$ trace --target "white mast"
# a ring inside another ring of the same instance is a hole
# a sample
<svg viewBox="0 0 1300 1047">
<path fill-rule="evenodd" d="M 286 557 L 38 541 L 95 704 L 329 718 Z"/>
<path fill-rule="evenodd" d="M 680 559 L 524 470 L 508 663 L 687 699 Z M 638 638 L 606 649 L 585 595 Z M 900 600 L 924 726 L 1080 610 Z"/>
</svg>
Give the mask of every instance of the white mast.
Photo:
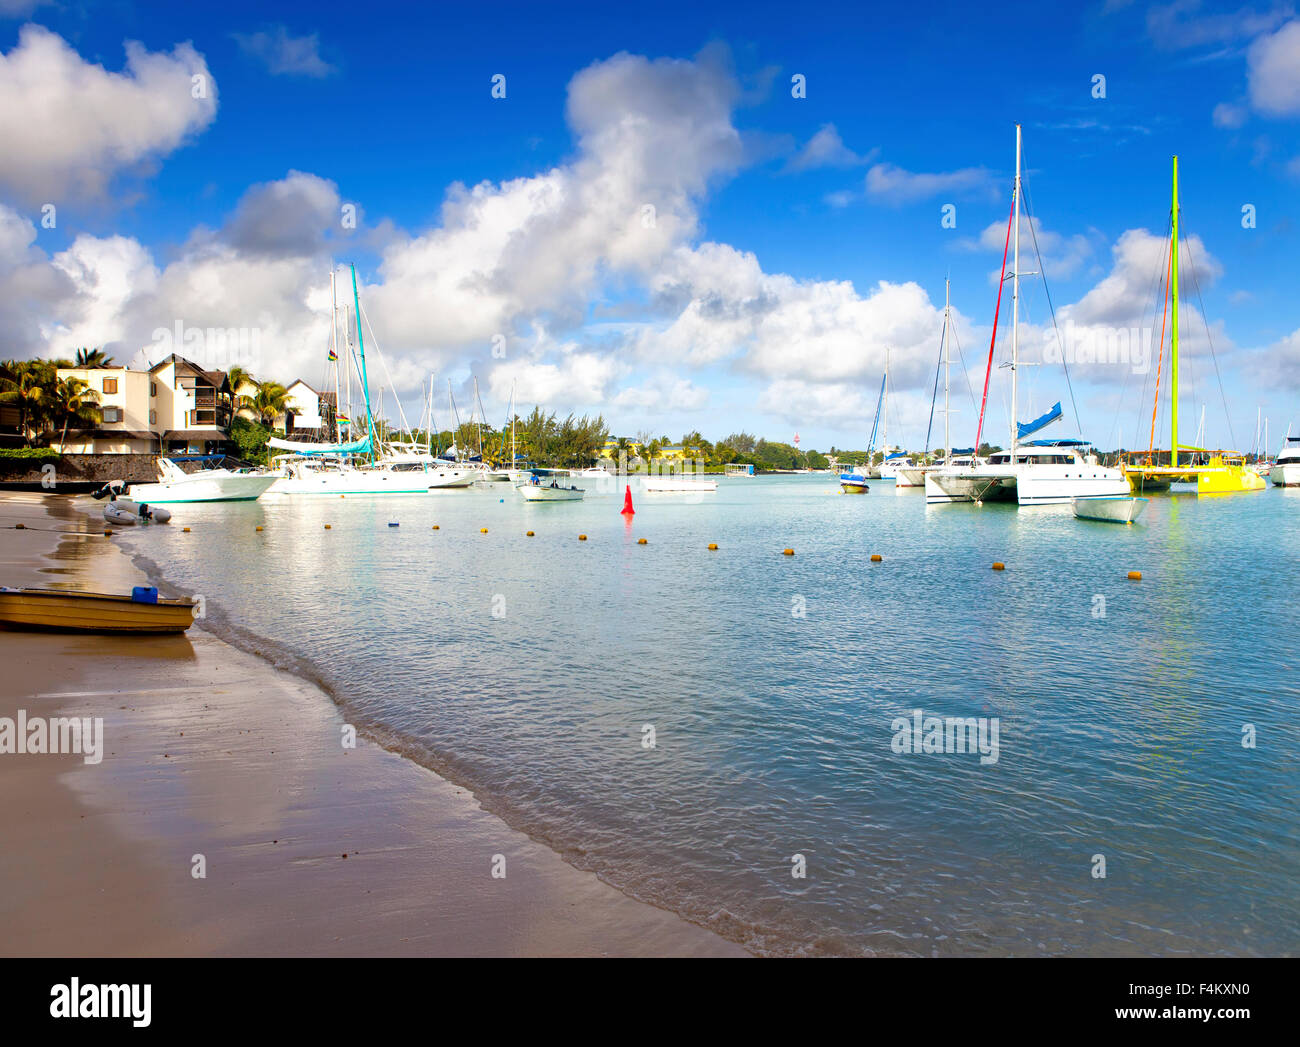
<svg viewBox="0 0 1300 1047">
<path fill-rule="evenodd" d="M 331 273 L 331 321 L 330 344 L 331 354 L 334 358 L 335 383 L 334 438 L 336 442 L 342 439 L 337 419 L 341 408 L 339 382 L 339 371 L 340 367 L 337 336 L 337 308 L 336 285 L 336 270 L 332 268 Z"/>
<path fill-rule="evenodd" d="M 882 431 L 881 435 L 882 447 L 882 466 L 889 453 L 889 447 L 887 437 L 888 405 L 888 384 L 889 362 L 889 351 L 887 346 L 885 353 L 885 369 L 884 396 L 882 410 Z"/>
<path fill-rule="evenodd" d="M 1021 181 L 1021 124 L 1016 124 L 1016 167 L 1013 207 L 1014 213 L 1013 311 L 1012 362 L 1011 435 L 1011 464 L 1015 466 L 1018 437 L 1016 418 L 1017 404 L 1018 325 L 1019 255 L 1019 224 Z"/>
<path fill-rule="evenodd" d="M 512 452 L 512 456 L 510 466 L 511 469 L 517 469 L 516 433 L 515 432 L 515 419 L 516 413 L 514 409 L 515 389 L 515 383 L 512 382 L 511 404 L 510 408 L 511 420 Z"/>
<path fill-rule="evenodd" d="M 945 456 L 950 461 L 952 457 L 950 438 L 950 419 L 949 378 L 951 333 L 949 328 L 950 322 L 950 279 L 946 278 L 945 283 L 945 319 L 944 326 L 945 348 L 944 370 L 945 392 L 945 405 L 944 409 L 945 425 Z"/>
</svg>

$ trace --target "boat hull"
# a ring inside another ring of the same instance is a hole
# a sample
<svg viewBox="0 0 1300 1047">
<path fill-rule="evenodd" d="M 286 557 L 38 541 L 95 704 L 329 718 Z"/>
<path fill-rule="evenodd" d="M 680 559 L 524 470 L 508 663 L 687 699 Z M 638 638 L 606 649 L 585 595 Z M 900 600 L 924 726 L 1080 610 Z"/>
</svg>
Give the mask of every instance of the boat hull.
<svg viewBox="0 0 1300 1047">
<path fill-rule="evenodd" d="M 301 474 L 280 477 L 271 489 L 272 494 L 297 495 L 349 495 L 420 494 L 439 489 L 462 489 L 471 487 L 479 477 L 479 470 L 430 467 L 426 469 L 408 470 L 375 469 L 305 470 Z"/>
<path fill-rule="evenodd" d="M 84 593 L 56 590 L 20 589 L 11 591 L 0 590 L 0 622 L 10 627 L 58 631 L 128 633 L 182 633 L 193 624 L 195 605 L 191 600 L 160 600 L 156 603 L 136 602 L 131 597 L 112 594 Z"/>
<path fill-rule="evenodd" d="M 1128 524 L 1135 523 L 1144 513 L 1148 503 L 1146 498 L 1118 497 L 1076 497 L 1072 499 L 1072 508 L 1076 518 L 1105 522 Z"/>
<path fill-rule="evenodd" d="M 1270 471 L 1270 481 L 1277 486 L 1300 486 L 1300 462 L 1275 464 Z"/>
<path fill-rule="evenodd" d="M 583 489 L 571 488 L 553 488 L 546 486 L 523 485 L 516 488 L 525 501 L 532 502 L 546 502 L 581 501 L 584 493 Z"/>
<path fill-rule="evenodd" d="M 261 474 L 228 474 L 217 477 L 206 477 L 201 473 L 195 473 L 189 478 L 177 481 L 129 485 L 126 492 L 130 499 L 149 504 L 166 504 L 256 500 L 277 482 L 277 477 Z"/>
<path fill-rule="evenodd" d="M 921 488 L 925 486 L 925 477 L 930 468 L 922 466 L 899 467 L 895 480 L 896 486 L 902 488 L 906 487 Z"/>
</svg>

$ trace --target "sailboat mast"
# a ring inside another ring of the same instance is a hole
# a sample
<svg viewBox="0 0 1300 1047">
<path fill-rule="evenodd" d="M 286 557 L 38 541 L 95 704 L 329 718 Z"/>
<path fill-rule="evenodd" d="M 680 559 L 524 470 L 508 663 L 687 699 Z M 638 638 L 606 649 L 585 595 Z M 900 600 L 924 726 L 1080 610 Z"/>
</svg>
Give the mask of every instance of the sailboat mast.
<svg viewBox="0 0 1300 1047">
<path fill-rule="evenodd" d="M 354 303 L 356 322 L 356 329 L 360 362 L 362 391 L 365 399 L 367 418 L 367 432 L 369 436 L 371 445 L 371 453 L 373 457 L 375 440 L 373 416 L 371 412 L 362 327 L 355 270 L 354 263 L 351 267 L 352 284 L 354 293 Z"/>
<path fill-rule="evenodd" d="M 951 460 L 950 425 L 949 407 L 950 409 L 949 383 L 951 336 L 949 327 L 950 321 L 950 279 L 946 278 L 945 282 L 944 363 L 945 406 L 944 410 L 945 424 L 945 456 Z"/>
<path fill-rule="evenodd" d="M 1022 133 L 1021 124 L 1016 124 L 1016 168 L 1013 207 L 1013 227 L 1014 245 L 1013 268 L 1013 313 L 1011 370 L 1012 374 L 1011 421 L 1011 464 L 1015 465 L 1018 436 L 1016 417 L 1018 398 L 1018 313 L 1019 291 L 1019 243 L 1020 225 L 1019 221 L 1021 190 L 1021 150 Z"/>
<path fill-rule="evenodd" d="M 1176 154 L 1173 159 L 1172 245 L 1171 252 L 1171 421 L 1171 466 L 1177 468 L 1179 451 L 1178 442 L 1179 369 L 1178 354 L 1178 250 L 1179 228 L 1178 161 Z"/>
<path fill-rule="evenodd" d="M 512 454 L 510 468 L 513 469 L 517 468 L 517 458 L 516 443 L 515 422 L 516 412 L 514 408 L 515 392 L 515 385 L 512 381 L 511 406 L 511 425 L 512 447 Z"/>
<path fill-rule="evenodd" d="M 337 442 L 341 440 L 338 418 L 341 408 L 339 374 L 340 369 L 337 334 L 337 314 L 336 269 L 332 268 L 331 273 L 331 325 L 330 344 L 331 354 L 334 358 L 335 370 L 334 440 Z"/>
</svg>

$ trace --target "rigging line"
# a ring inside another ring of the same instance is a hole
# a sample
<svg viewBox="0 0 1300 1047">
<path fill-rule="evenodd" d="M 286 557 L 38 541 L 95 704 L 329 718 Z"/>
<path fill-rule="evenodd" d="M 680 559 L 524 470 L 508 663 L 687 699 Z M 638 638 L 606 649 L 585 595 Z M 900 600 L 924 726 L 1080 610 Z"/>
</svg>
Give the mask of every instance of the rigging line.
<svg viewBox="0 0 1300 1047">
<path fill-rule="evenodd" d="M 987 402 L 988 387 L 991 374 L 1002 295 L 1006 280 L 1006 262 L 1010 241 L 1011 229 L 1015 214 L 1015 192 L 1014 192 L 1008 219 L 1006 239 L 1000 277 L 994 321 L 982 398 L 979 414 L 974 454 L 979 455 L 980 440 Z"/>
<path fill-rule="evenodd" d="M 1144 303 L 1153 302 L 1162 277 L 1162 267 L 1156 266 L 1147 294 L 1143 299 Z M 1144 403 L 1151 377 L 1149 366 L 1143 377 L 1142 390 L 1139 404 Z M 1171 235 L 1172 223 L 1172 206 L 1166 221 L 1165 240 L 1169 239 Z M 1135 429 L 1135 441 L 1140 442 L 1141 413 L 1139 414 L 1138 425 Z M 1146 305 L 1144 304 L 1141 318 L 1142 322 L 1141 330 L 1145 330 Z M 1117 419 L 1120 412 L 1120 405 L 1117 405 L 1116 415 Z M 1159 370 L 1157 370 L 1157 382 L 1159 379 Z"/>
<path fill-rule="evenodd" d="M 361 308 L 361 318 L 371 333 L 373 345 L 378 356 L 397 406 L 398 415 L 402 424 L 401 431 L 410 431 L 409 423 L 407 419 L 386 361 L 386 357 L 378 345 L 378 341 L 373 326 L 363 308 Z"/>
<path fill-rule="evenodd" d="M 1028 223 L 1039 267 L 1039 274 L 1042 280 L 1047 302 L 1058 344 L 1061 349 L 1062 364 L 1079 435 L 1082 436 L 1081 420 L 1076 404 L 1065 353 L 1061 338 L 1047 278 L 1032 219 L 1034 214 L 1027 180 L 1022 173 L 1020 180 L 1029 218 Z"/>
<path fill-rule="evenodd" d="M 1154 445 L 1154 438 L 1159 397 L 1161 370 L 1163 363 L 1163 346 L 1171 287 L 1169 279 L 1173 261 L 1174 244 L 1171 236 L 1169 250 L 1167 254 L 1164 281 L 1165 292 L 1162 296 L 1164 307 L 1162 311 L 1162 325 L 1155 388 L 1148 453 L 1148 461 L 1150 465 Z"/>
<path fill-rule="evenodd" d="M 946 309 L 940 344 L 939 356 L 936 366 L 934 385 L 932 393 L 932 400 L 925 444 L 925 454 L 928 455 L 931 436 L 933 419 L 937 395 L 937 386 L 943 358 L 944 339 L 947 333 L 948 323 L 948 318 Z"/>
<path fill-rule="evenodd" d="M 962 351 L 956 325 L 953 325 L 952 332 L 959 356 L 959 360 L 967 387 L 972 407 L 972 411 L 976 411 L 976 403 L 969 377 L 969 373 L 964 364 L 964 355 Z"/>
<path fill-rule="evenodd" d="M 1197 293 L 1198 302 L 1200 306 L 1202 323 L 1205 327 L 1207 340 L 1210 350 L 1225 412 L 1231 443 L 1234 449 L 1236 445 L 1235 435 L 1232 427 L 1231 416 L 1228 410 L 1225 394 L 1209 328 L 1206 312 L 1196 272 L 1195 261 L 1192 257 L 1190 236 L 1187 242 L 1191 273 Z"/>
</svg>

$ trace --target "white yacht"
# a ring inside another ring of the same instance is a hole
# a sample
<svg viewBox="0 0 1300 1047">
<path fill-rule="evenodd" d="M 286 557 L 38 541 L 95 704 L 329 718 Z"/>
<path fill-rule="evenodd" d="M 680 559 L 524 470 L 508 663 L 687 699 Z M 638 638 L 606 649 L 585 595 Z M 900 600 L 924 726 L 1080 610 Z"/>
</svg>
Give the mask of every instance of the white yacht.
<svg viewBox="0 0 1300 1047">
<path fill-rule="evenodd" d="M 276 482 L 276 477 L 249 471 L 235 471 L 225 468 L 205 468 L 193 473 L 186 473 L 170 459 L 160 458 L 157 463 L 159 478 L 157 483 L 131 484 L 126 488 L 127 497 L 134 502 L 149 504 L 256 500 Z"/>
<path fill-rule="evenodd" d="M 1025 441 L 1027 437 L 1062 418 L 1062 405 L 1058 402 L 1041 416 L 1028 423 L 1014 423 L 1011 427 L 1011 449 L 991 454 L 985 464 L 964 467 L 948 466 L 925 473 L 926 504 L 1015 500 L 1020 506 L 1070 503 L 1073 498 L 1126 497 L 1130 492 L 1127 478 L 1121 470 L 1102 466 L 1086 440 L 1045 440 Z M 1022 194 L 1021 156 L 1021 126 L 1016 124 L 1016 161 L 1012 212 L 1009 218 L 1009 238 L 1014 244 L 1013 267 L 1011 271 L 1012 301 L 1011 347 L 1011 404 L 1014 412 L 1018 403 L 1018 325 L 1020 290 L 1020 214 Z M 976 430 L 976 448 L 980 443 L 980 430 Z M 989 367 L 991 371 L 993 357 L 990 352 Z M 1005 252 L 1003 262 L 1005 284 Z"/>
<path fill-rule="evenodd" d="M 1300 437 L 1288 435 L 1269 474 L 1271 482 L 1277 486 L 1300 486 Z"/>
<path fill-rule="evenodd" d="M 314 494 L 320 495 L 425 493 L 437 489 L 469 488 L 478 477 L 477 471 L 467 470 L 433 460 L 428 462 L 389 462 L 366 467 L 358 467 L 344 460 L 318 457 L 288 456 L 277 460 L 284 474 L 271 480 L 275 481 L 270 493 L 292 495 Z"/>
<path fill-rule="evenodd" d="M 878 467 L 879 479 L 899 481 L 901 469 L 913 468 L 915 464 L 905 452 L 899 451 L 887 455 Z"/>
</svg>

